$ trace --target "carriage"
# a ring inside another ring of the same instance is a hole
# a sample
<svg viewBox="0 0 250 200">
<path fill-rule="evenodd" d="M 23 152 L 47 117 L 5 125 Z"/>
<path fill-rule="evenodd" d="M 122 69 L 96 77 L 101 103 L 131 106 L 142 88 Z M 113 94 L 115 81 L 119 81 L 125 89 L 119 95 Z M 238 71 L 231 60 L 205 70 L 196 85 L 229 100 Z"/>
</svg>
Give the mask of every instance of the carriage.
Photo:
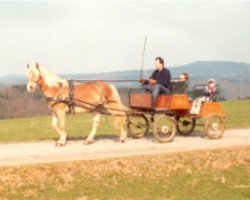
<svg viewBox="0 0 250 200">
<path fill-rule="evenodd" d="M 189 136 L 195 129 L 196 126 L 203 126 L 205 134 L 209 139 L 217 139 L 222 137 L 225 129 L 225 114 L 218 101 L 212 102 L 203 102 L 199 114 L 195 115 L 190 115 L 190 110 L 192 106 L 194 97 L 195 98 L 202 95 L 201 92 L 206 85 L 196 85 L 193 87 L 192 100 L 189 96 L 187 91 L 188 87 L 188 82 L 171 82 L 172 86 L 171 94 L 160 94 L 157 99 L 156 106 L 153 105 L 151 93 L 141 89 L 131 89 L 129 95 L 129 105 L 131 109 L 131 113 L 128 117 L 128 121 L 127 125 L 129 134 L 135 138 L 141 138 L 151 130 L 152 130 L 156 140 L 161 143 L 172 141 L 177 131 L 180 135 Z M 219 89 L 219 85 L 215 86 Z"/>
<path fill-rule="evenodd" d="M 65 129 L 65 114 L 70 112 L 75 113 L 85 113 L 92 112 L 94 116 L 92 129 L 83 144 L 91 144 L 94 140 L 95 134 L 99 125 L 100 118 L 100 114 L 111 114 L 114 118 L 114 127 L 120 131 L 120 141 L 123 142 L 126 140 L 127 134 L 123 126 L 127 118 L 127 125 L 129 133 L 136 138 L 142 137 L 152 129 L 156 140 L 162 143 L 172 141 L 177 131 L 183 135 L 187 135 L 191 134 L 197 125 L 203 125 L 207 136 L 211 139 L 216 139 L 222 137 L 225 129 L 225 114 L 220 106 L 219 102 L 204 102 L 201 107 L 199 115 L 190 115 L 190 109 L 192 105 L 192 101 L 187 93 L 188 82 L 172 82 L 172 87 L 171 94 L 165 95 L 159 95 L 155 106 L 153 106 L 152 95 L 144 90 L 132 89 L 129 94 L 129 101 L 130 111 L 125 107 L 121 101 L 119 93 L 115 87 L 107 84 L 103 81 L 90 81 L 64 80 L 42 67 L 37 63 L 33 65 L 27 65 L 27 91 L 31 93 L 35 91 L 37 87 L 42 91 L 52 113 L 52 127 L 59 133 L 60 137 L 56 144 L 58 146 L 62 146 L 66 144 L 67 133 Z M 194 87 L 193 94 L 198 91 L 198 85 Z M 115 79 L 113 82 L 117 82 Z"/>
</svg>

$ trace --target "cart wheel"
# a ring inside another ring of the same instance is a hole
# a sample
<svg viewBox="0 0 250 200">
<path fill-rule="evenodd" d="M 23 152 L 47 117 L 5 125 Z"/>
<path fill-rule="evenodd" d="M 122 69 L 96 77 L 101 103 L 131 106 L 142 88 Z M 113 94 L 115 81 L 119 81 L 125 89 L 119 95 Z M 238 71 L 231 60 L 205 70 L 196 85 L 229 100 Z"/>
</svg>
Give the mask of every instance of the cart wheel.
<svg viewBox="0 0 250 200">
<path fill-rule="evenodd" d="M 149 125 L 147 117 L 144 115 L 136 114 L 128 117 L 128 121 L 127 125 L 129 133 L 135 138 L 141 138 L 147 133 L 149 129 Z"/>
<path fill-rule="evenodd" d="M 165 142 L 169 142 L 174 138 L 176 131 L 176 126 L 175 122 L 171 117 L 164 115 L 159 118 L 155 120 L 154 125 L 154 135 L 157 141 L 161 143 Z"/>
<path fill-rule="evenodd" d="M 194 131 L 196 124 L 196 120 L 194 118 L 186 117 L 180 117 L 178 118 L 177 119 L 177 130 L 180 134 L 185 136 L 189 135 Z"/>
<path fill-rule="evenodd" d="M 204 123 L 205 134 L 211 139 L 216 139 L 221 138 L 224 132 L 225 128 L 225 120 L 221 116 L 215 115 L 209 116 L 211 117 L 206 118 L 205 125 Z"/>
</svg>

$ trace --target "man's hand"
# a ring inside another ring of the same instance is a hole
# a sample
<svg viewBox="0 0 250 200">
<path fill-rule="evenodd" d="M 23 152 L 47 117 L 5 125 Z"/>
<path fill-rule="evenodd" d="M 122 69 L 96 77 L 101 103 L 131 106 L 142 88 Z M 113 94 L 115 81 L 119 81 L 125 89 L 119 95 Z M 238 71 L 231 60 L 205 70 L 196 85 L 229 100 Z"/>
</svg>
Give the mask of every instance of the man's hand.
<svg viewBox="0 0 250 200">
<path fill-rule="evenodd" d="M 157 83 L 156 80 L 152 79 L 149 79 L 149 83 L 152 84 L 156 84 Z"/>
<path fill-rule="evenodd" d="M 139 83 L 143 83 L 142 84 L 146 81 L 144 79 L 140 79 L 139 82 Z"/>
</svg>

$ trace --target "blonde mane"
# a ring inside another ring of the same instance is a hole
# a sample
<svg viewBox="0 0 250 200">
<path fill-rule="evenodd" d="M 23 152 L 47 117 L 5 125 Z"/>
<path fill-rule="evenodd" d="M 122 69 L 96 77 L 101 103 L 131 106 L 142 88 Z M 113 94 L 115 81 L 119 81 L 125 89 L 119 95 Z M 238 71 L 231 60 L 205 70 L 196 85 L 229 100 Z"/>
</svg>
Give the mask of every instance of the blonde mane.
<svg viewBox="0 0 250 200">
<path fill-rule="evenodd" d="M 39 70 L 38 70 L 36 66 L 34 65 L 35 66 L 31 66 L 31 70 L 37 75 L 39 74 L 39 71 L 40 69 L 40 74 L 44 81 L 46 85 L 50 88 L 57 87 L 58 87 L 60 83 L 61 84 L 64 86 L 68 85 L 67 84 L 67 81 L 61 78 L 55 74 L 44 68 L 40 65 L 39 66 Z"/>
</svg>

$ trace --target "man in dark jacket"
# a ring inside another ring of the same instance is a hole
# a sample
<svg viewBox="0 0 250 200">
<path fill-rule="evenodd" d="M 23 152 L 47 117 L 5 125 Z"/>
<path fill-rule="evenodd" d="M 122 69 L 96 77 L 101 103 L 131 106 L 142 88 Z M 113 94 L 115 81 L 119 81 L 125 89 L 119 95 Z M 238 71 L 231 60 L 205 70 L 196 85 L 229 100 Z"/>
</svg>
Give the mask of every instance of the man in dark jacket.
<svg viewBox="0 0 250 200">
<path fill-rule="evenodd" d="M 142 84 L 142 88 L 143 88 L 151 92 L 152 92 L 153 98 L 153 102 L 155 105 L 158 96 L 161 92 L 161 94 L 166 94 L 170 93 L 170 85 L 171 75 L 170 71 L 166 68 L 164 66 L 164 61 L 161 57 L 157 57 L 155 60 L 155 67 L 156 69 L 148 80 L 140 80 L 140 81 Z"/>
</svg>

